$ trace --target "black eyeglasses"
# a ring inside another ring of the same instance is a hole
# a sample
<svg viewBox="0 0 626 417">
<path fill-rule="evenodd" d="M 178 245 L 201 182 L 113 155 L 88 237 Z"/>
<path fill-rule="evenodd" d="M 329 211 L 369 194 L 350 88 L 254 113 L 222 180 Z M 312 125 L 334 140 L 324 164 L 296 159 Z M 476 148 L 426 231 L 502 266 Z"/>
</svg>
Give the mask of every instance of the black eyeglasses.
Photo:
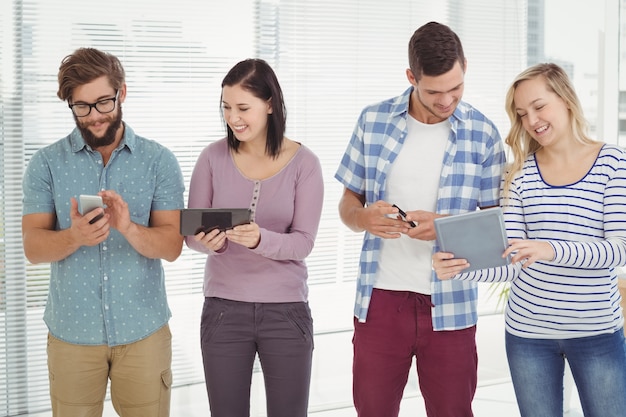
<svg viewBox="0 0 626 417">
<path fill-rule="evenodd" d="M 115 97 L 106 99 L 100 100 L 94 103 L 85 103 L 67 104 L 73 113 L 77 117 L 85 117 L 89 115 L 92 108 L 95 108 L 99 113 L 103 114 L 112 112 L 115 108 L 115 104 L 118 97 L 119 90 L 116 90 Z"/>
</svg>

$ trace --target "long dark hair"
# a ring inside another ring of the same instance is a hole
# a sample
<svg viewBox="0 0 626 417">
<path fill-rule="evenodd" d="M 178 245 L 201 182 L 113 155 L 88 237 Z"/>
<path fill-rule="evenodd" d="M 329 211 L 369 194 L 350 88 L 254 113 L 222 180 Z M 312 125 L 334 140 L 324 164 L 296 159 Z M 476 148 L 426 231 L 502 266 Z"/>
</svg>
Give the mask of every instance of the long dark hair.
<svg viewBox="0 0 626 417">
<path fill-rule="evenodd" d="M 238 63 L 227 73 L 222 82 L 222 87 L 227 86 L 241 85 L 243 89 L 250 92 L 256 97 L 270 102 L 272 113 L 268 115 L 268 126 L 266 142 L 266 154 L 274 158 L 278 156 L 282 147 L 286 125 L 286 109 L 284 103 L 282 91 L 277 78 L 273 70 L 266 61 L 259 59 L 248 59 Z M 228 146 L 236 152 L 240 143 L 226 122 Z"/>
</svg>

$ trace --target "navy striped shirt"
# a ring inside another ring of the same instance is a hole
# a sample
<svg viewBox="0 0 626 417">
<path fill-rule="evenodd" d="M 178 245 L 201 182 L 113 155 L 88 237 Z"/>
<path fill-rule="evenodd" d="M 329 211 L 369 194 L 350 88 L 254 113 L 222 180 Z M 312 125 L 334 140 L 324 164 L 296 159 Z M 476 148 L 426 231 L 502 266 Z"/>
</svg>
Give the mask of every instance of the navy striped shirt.
<svg viewBox="0 0 626 417">
<path fill-rule="evenodd" d="M 622 329 L 623 323 L 617 279 L 616 268 L 626 264 L 626 153 L 622 148 L 612 145 L 604 145 L 590 171 L 578 182 L 564 186 L 552 186 L 543 181 L 534 156 L 527 159 L 521 172 L 513 181 L 509 197 L 503 201 L 508 238 L 540 239 L 548 241 L 554 248 L 556 255 L 553 261 L 538 261 L 523 270 L 520 263 L 506 267 L 489 269 L 460 275 L 458 278 L 483 281 L 512 281 L 510 295 L 506 311 L 506 330 L 519 337 L 536 338 L 575 338 L 615 332 Z"/>
</svg>

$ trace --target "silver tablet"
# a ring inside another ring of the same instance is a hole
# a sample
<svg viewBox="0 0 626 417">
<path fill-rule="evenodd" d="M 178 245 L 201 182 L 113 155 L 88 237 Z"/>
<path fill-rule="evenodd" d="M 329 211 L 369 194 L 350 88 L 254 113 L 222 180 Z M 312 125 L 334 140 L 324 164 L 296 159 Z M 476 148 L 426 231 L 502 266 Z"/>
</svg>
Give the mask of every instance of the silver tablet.
<svg viewBox="0 0 626 417">
<path fill-rule="evenodd" d="M 466 259 L 471 265 L 462 272 L 469 272 L 474 270 L 502 266 L 510 263 L 510 256 L 502 259 L 502 254 L 508 246 L 506 230 L 501 207 L 495 207 L 487 209 L 434 219 L 438 247 L 441 251 L 453 253 L 456 258 Z"/>
</svg>

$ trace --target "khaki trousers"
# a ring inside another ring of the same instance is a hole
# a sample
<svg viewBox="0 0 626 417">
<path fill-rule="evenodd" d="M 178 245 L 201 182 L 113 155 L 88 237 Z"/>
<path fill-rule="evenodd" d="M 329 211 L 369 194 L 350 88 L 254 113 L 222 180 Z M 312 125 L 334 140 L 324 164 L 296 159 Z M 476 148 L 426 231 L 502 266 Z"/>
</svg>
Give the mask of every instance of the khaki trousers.
<svg viewBox="0 0 626 417">
<path fill-rule="evenodd" d="M 111 347 L 104 345 L 89 346 L 66 343 L 49 335 L 47 348 L 51 403 L 54 417 L 101 417 L 108 381 L 111 380 L 111 400 L 117 414 L 123 417 L 169 417 L 172 378 L 171 367 L 171 332 L 167 324 L 147 338 L 131 344 Z"/>
</svg>

